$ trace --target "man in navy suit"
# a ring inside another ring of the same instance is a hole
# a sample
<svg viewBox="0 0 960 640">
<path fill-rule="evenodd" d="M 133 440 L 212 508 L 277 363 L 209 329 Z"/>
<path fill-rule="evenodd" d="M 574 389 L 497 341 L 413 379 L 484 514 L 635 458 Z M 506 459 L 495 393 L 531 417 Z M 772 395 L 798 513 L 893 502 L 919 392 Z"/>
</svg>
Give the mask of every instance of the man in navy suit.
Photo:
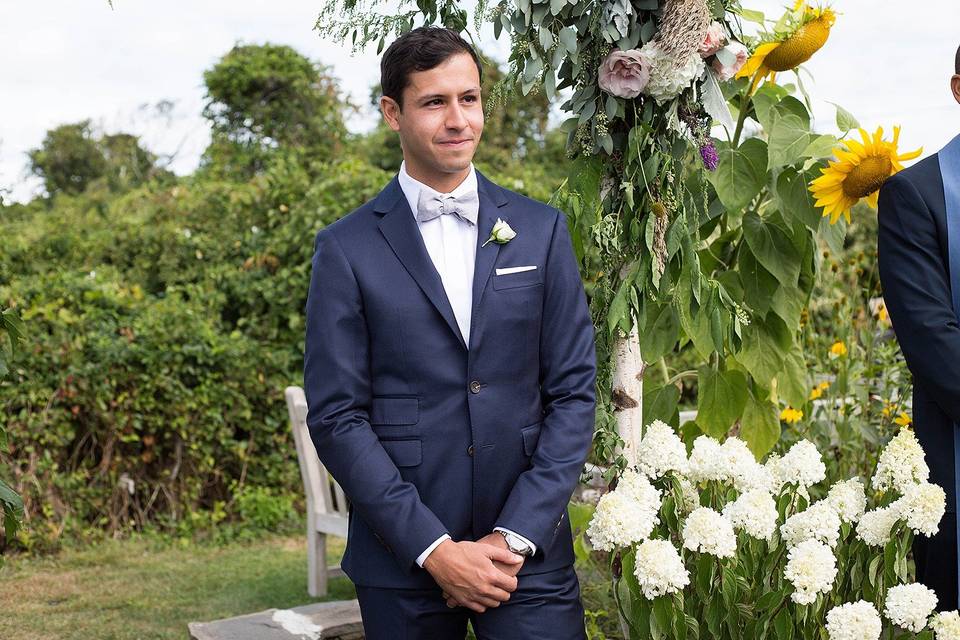
<svg viewBox="0 0 960 640">
<path fill-rule="evenodd" d="M 306 422 L 319 457 L 350 498 L 351 512 L 343 569 L 355 583 L 367 639 L 463 639 L 469 619 L 479 639 L 583 639 L 585 635 L 567 506 L 591 446 L 595 417 L 596 358 L 593 326 L 564 214 L 554 208 L 498 186 L 474 168 L 472 161 L 483 127 L 480 62 L 475 52 L 456 32 L 436 27 L 415 29 L 395 40 L 381 60 L 382 115 L 400 138 L 404 160 L 399 172 L 377 197 L 317 233 L 307 305 L 304 385 L 309 408 Z"/>
<path fill-rule="evenodd" d="M 960 417 L 960 324 L 956 313 L 960 310 L 960 135 L 939 152 L 889 177 L 881 188 L 878 203 L 878 260 L 884 298 L 897 338 L 914 379 L 913 416 L 916 436 L 924 449 L 931 474 L 930 481 L 944 487 L 948 504 L 937 534 L 930 538 L 916 536 L 913 548 L 918 580 L 938 593 L 938 610 L 958 609 L 957 488 L 956 464 L 960 441 L 956 432 Z M 958 49 L 950 87 L 956 100 L 960 103 L 960 53 Z"/>
</svg>

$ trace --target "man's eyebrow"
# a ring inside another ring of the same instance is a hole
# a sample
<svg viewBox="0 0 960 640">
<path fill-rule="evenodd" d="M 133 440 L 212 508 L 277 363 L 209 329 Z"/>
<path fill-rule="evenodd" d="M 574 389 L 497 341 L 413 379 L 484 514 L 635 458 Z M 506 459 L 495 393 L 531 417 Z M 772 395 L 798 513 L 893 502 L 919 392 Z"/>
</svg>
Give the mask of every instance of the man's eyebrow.
<svg viewBox="0 0 960 640">
<path fill-rule="evenodd" d="M 432 94 L 425 96 L 418 99 L 418 102 L 422 102 L 427 101 L 438 98 L 444 98 L 447 96 L 443 94 Z M 466 95 L 472 93 L 480 93 L 480 87 L 474 87 L 464 91 L 459 95 Z"/>
</svg>

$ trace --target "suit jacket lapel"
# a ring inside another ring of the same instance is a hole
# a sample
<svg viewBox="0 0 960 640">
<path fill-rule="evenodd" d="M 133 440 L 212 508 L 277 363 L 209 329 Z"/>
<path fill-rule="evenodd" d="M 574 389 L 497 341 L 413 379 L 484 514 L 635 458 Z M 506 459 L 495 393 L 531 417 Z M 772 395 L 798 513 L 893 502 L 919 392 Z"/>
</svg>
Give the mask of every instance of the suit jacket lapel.
<svg viewBox="0 0 960 640">
<path fill-rule="evenodd" d="M 499 187 L 490 181 L 477 170 L 479 207 L 476 252 L 472 290 L 472 303 L 470 337 L 470 347 L 478 344 L 480 332 L 482 328 L 480 306 L 487 282 L 500 250 L 500 243 L 492 242 L 482 246 L 489 237 L 500 212 L 499 208 L 505 205 L 507 201 Z"/>
<path fill-rule="evenodd" d="M 468 348 L 460 330 L 440 277 L 429 255 L 413 214 L 400 186 L 398 176 L 394 177 L 375 199 L 374 210 L 385 214 L 378 225 L 395 254 L 433 305 L 441 315 L 464 349 Z M 477 344 L 480 325 L 479 303 L 500 249 L 499 243 L 491 242 L 484 247 L 480 247 L 489 236 L 498 216 L 499 209 L 508 202 L 501 189 L 476 170 L 477 176 L 479 205 L 476 253 L 472 289 L 472 300 L 470 343 Z"/>
<path fill-rule="evenodd" d="M 395 176 L 379 195 L 374 206 L 375 211 L 386 212 L 378 226 L 400 261 L 444 319 L 463 347 L 467 348 L 446 294 L 440 277 L 428 253 L 412 211 Z"/>
</svg>

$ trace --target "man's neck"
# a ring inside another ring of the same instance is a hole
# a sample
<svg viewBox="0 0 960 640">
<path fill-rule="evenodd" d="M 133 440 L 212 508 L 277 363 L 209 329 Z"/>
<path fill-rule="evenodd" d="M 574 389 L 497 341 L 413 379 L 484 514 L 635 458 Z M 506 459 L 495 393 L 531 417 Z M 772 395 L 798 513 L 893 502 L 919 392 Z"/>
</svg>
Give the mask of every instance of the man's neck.
<svg viewBox="0 0 960 640">
<path fill-rule="evenodd" d="M 457 173 L 452 174 L 448 173 L 429 173 L 423 172 L 417 167 L 413 165 L 408 161 L 404 159 L 404 168 L 407 174 L 415 180 L 423 184 L 440 193 L 449 193 L 455 190 L 468 176 L 473 166 L 469 166 Z"/>
</svg>

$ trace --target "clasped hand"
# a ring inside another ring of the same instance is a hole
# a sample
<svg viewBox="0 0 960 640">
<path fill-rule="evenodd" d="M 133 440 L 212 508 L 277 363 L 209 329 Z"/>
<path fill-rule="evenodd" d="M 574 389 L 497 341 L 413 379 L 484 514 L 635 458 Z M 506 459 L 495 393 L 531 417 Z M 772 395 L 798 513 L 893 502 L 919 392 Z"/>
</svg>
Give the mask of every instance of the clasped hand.
<svg viewBox="0 0 960 640">
<path fill-rule="evenodd" d="M 517 573 L 523 565 L 524 557 L 509 551 L 502 536 L 497 533 L 491 533 L 475 542 L 445 540 L 433 550 L 424 562 L 424 567 L 433 577 L 443 591 L 448 607 L 463 606 L 480 613 L 510 599 L 510 594 L 517 589 Z"/>
</svg>

